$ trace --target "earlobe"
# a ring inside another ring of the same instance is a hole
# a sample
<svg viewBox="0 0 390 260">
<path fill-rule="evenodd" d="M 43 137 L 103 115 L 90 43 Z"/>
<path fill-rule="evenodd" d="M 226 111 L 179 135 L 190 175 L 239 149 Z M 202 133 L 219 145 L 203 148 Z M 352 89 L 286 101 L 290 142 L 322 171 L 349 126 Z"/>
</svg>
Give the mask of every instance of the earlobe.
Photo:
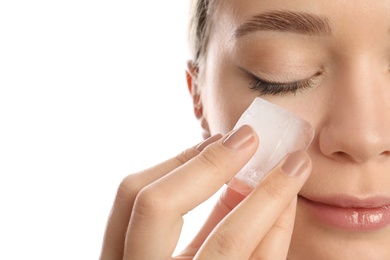
<svg viewBox="0 0 390 260">
<path fill-rule="evenodd" d="M 198 68 L 191 60 L 187 62 L 187 68 L 186 72 L 187 86 L 190 93 L 192 97 L 198 92 L 197 82 L 198 78 Z"/>
<path fill-rule="evenodd" d="M 209 128 L 207 120 L 204 116 L 203 110 L 203 106 L 201 98 L 200 91 L 198 85 L 198 68 L 192 61 L 188 61 L 187 63 L 186 78 L 187 82 L 187 86 L 192 98 L 193 104 L 193 110 L 195 115 L 198 120 L 200 120 L 201 126 L 203 130 L 203 137 L 207 139 L 210 135 L 210 133 Z"/>
<path fill-rule="evenodd" d="M 203 115 L 203 110 L 200 93 L 197 82 L 198 76 L 198 67 L 194 65 L 192 61 L 188 61 L 187 64 L 186 76 L 187 82 L 187 86 L 192 98 L 193 102 L 194 113 L 197 119 L 201 119 Z"/>
</svg>

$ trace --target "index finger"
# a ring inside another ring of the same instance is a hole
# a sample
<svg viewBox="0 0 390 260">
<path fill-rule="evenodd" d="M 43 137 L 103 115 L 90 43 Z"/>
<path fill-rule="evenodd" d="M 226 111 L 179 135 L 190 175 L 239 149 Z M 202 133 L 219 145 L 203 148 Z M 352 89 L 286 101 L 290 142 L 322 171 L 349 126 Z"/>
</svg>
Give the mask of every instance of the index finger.
<svg viewBox="0 0 390 260">
<path fill-rule="evenodd" d="M 194 157 L 209 144 L 219 140 L 222 136 L 218 134 L 209 138 L 203 142 L 195 146 L 184 151 L 178 155 L 163 162 L 155 166 L 135 174 L 128 175 L 121 183 L 118 189 L 115 199 L 107 224 L 102 247 L 101 259 L 122 259 L 124 248 L 124 240 L 129 222 L 135 198 L 141 189 L 189 161 Z"/>
<path fill-rule="evenodd" d="M 130 259 L 166 259 L 172 256 L 178 240 L 183 222 L 182 216 L 213 195 L 223 185 L 237 173 L 249 160 L 257 148 L 258 142 L 257 136 L 251 127 L 243 126 L 223 139 L 209 146 L 201 153 L 187 163 L 147 187 L 140 192 L 135 203 L 129 226 L 125 251 Z"/>
</svg>

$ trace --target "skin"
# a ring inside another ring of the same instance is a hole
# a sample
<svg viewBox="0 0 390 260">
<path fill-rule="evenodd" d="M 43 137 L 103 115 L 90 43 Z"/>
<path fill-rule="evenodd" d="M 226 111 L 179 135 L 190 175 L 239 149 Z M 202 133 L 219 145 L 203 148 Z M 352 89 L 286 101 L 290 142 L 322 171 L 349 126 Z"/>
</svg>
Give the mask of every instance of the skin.
<svg viewBox="0 0 390 260">
<path fill-rule="evenodd" d="M 194 101 L 194 111 L 204 130 L 205 137 L 221 133 L 224 137 L 214 137 L 199 149 L 192 148 L 177 157 L 144 172 L 128 176 L 121 185 L 108 223 L 101 259 L 170 259 L 179 235 L 183 215 L 209 197 L 234 175 L 252 155 L 262 137 L 254 135 L 244 143 L 247 137 L 241 130 L 235 138 L 244 144 L 238 149 L 227 149 L 224 143 L 235 123 L 255 97 L 259 96 L 288 109 L 310 122 L 317 133 L 308 151 L 311 161 L 306 154 L 293 161 L 297 164 L 306 162 L 293 177 L 282 170 L 290 158 L 285 159 L 247 199 L 229 189 L 224 192 L 205 225 L 182 255 L 197 259 L 317 259 L 390 259 L 390 227 L 372 231 L 348 231 L 329 226 L 312 218 L 302 202 L 302 197 L 317 198 L 343 194 L 361 198 L 377 195 L 390 197 L 390 134 L 390 74 L 390 4 L 386 1 L 372 1 L 248 0 L 231 0 L 218 3 L 215 21 L 211 29 L 206 55 L 198 68 L 189 63 L 187 82 Z M 275 10 L 303 12 L 323 17 L 329 22 L 331 33 L 326 35 L 308 35 L 297 32 L 272 30 L 251 32 L 239 37 L 234 36 L 236 30 L 254 15 Z M 243 69 L 267 81 L 291 82 L 314 77 L 310 87 L 291 93 L 261 95 L 260 91 L 251 91 L 250 86 L 253 80 Z"/>
</svg>

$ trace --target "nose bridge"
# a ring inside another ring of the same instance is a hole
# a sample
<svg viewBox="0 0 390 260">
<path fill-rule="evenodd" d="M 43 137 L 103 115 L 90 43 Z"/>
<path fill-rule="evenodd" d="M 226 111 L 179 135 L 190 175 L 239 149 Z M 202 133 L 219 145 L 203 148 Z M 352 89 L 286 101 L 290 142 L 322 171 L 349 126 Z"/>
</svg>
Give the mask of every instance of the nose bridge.
<svg viewBox="0 0 390 260">
<path fill-rule="evenodd" d="M 328 119 L 327 123 L 320 134 L 320 147 L 323 152 L 329 156 L 337 157 L 338 159 L 347 158 L 356 162 L 362 162 L 380 155 L 388 155 L 390 148 L 390 109 L 389 102 L 390 92 L 385 80 L 389 75 L 380 74 L 366 62 L 356 62 L 349 66 L 346 66 L 338 72 L 337 81 L 332 92 L 327 110 L 328 110 Z"/>
<path fill-rule="evenodd" d="M 347 127 L 362 138 L 364 138 L 374 134 L 379 131 L 381 127 L 379 123 L 381 115 L 381 111 L 384 112 L 382 98 L 379 91 L 373 86 L 375 83 L 360 76 L 357 80 L 346 82 L 340 88 L 340 92 L 334 92 L 333 99 L 336 104 L 335 109 L 335 118 L 338 123 Z"/>
</svg>

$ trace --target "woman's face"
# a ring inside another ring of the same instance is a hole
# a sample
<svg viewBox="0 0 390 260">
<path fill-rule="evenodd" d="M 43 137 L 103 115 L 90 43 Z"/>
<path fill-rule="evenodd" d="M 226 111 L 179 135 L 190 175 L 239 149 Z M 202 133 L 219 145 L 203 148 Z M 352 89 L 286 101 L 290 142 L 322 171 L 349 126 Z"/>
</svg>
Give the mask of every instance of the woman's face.
<svg viewBox="0 0 390 260">
<path fill-rule="evenodd" d="M 316 1 L 308 0 L 230 0 L 219 2 L 211 31 L 205 60 L 200 67 L 199 81 L 203 114 L 211 133 L 224 133 L 230 130 L 255 97 L 259 96 L 297 113 L 312 124 L 316 131 L 316 135 L 308 151 L 313 161 L 312 175 L 299 194 L 297 218 L 290 251 L 290 259 L 390 259 L 390 160 L 390 1 L 339 0 Z"/>
</svg>

